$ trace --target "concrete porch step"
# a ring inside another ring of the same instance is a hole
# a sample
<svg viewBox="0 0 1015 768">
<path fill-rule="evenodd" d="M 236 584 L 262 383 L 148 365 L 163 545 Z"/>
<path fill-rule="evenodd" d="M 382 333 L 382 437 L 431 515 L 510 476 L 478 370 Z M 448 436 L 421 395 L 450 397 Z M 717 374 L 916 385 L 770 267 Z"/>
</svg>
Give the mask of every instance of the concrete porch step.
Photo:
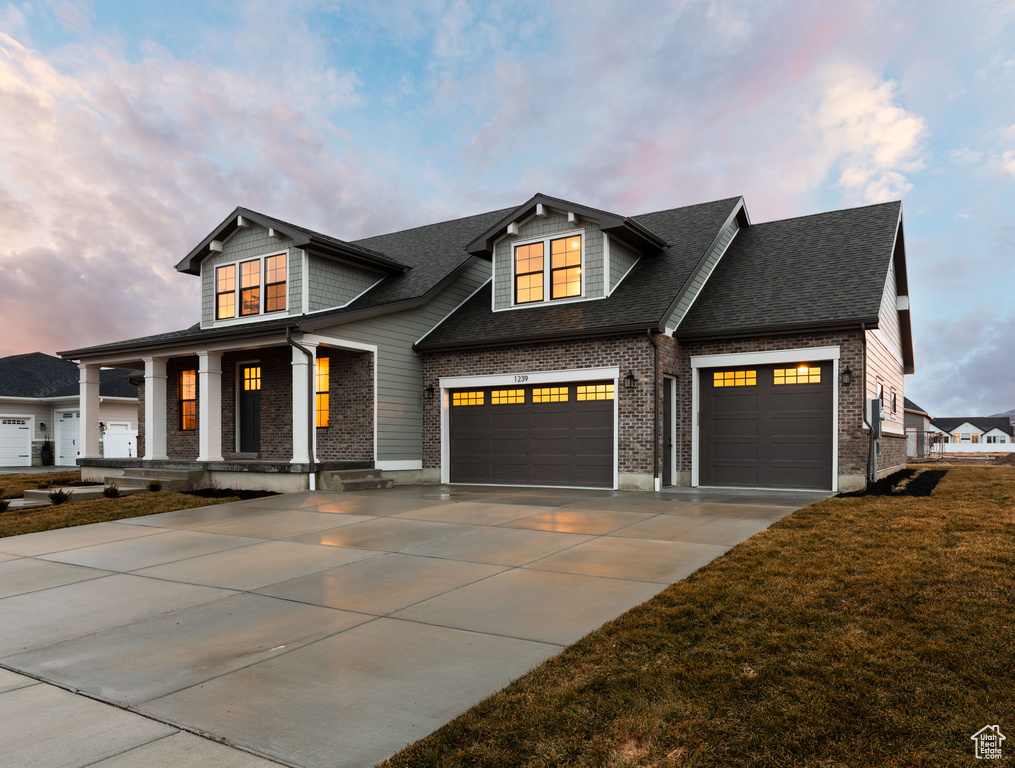
<svg viewBox="0 0 1015 768">
<path fill-rule="evenodd" d="M 357 469 L 353 470 L 339 470 L 320 473 L 322 490 L 355 491 L 392 488 L 394 484 L 393 479 L 384 477 L 382 471 L 377 469 Z"/>
<path fill-rule="evenodd" d="M 70 503 L 95 499 L 104 497 L 104 486 L 79 486 L 75 487 L 56 487 L 49 489 L 25 490 L 23 494 L 24 502 L 32 506 L 47 505 L 51 503 L 49 493 L 60 490 L 74 493 L 65 503 Z M 126 495 L 148 490 L 140 487 L 130 489 L 121 486 L 121 495 Z"/>
<path fill-rule="evenodd" d="M 184 469 L 162 468 L 128 467 L 123 469 L 123 477 L 155 479 L 156 478 L 163 480 L 172 479 L 178 479 L 191 480 L 192 470 Z"/>
</svg>

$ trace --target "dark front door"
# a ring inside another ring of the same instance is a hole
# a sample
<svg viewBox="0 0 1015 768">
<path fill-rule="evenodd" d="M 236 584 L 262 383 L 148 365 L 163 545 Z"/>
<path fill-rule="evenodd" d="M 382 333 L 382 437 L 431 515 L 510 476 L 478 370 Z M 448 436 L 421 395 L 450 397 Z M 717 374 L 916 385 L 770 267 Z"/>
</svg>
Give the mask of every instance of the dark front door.
<svg viewBox="0 0 1015 768">
<path fill-rule="evenodd" d="M 770 488 L 832 489 L 833 415 L 833 370 L 830 362 L 814 363 L 803 361 L 799 363 L 737 368 L 702 370 L 700 381 L 700 446 L 699 481 L 701 485 Z"/>
<path fill-rule="evenodd" d="M 260 402 L 261 376 L 261 369 L 259 365 L 245 365 L 240 368 L 240 382 L 239 413 L 240 451 L 244 453 L 258 453 L 260 449 L 260 422 L 261 406 Z"/>
<path fill-rule="evenodd" d="M 451 392 L 450 435 L 450 481 L 456 483 L 503 484 L 613 488 L 614 482 L 614 384 L 609 381 L 478 388 Z"/>
</svg>

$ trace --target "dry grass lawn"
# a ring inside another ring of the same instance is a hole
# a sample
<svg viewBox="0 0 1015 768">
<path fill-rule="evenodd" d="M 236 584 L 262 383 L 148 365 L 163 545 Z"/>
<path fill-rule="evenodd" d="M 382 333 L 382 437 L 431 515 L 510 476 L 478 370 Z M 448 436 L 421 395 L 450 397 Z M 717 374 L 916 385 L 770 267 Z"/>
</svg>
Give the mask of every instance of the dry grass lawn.
<svg viewBox="0 0 1015 768">
<path fill-rule="evenodd" d="M 931 497 L 830 499 L 799 511 L 604 627 L 387 762 L 385 766 L 772 766 L 966 766 L 974 764 L 972 734 L 989 723 L 1015 733 L 1015 467 L 952 467 Z"/>
<path fill-rule="evenodd" d="M 74 470 L 57 472 L 43 473 L 32 473 L 4 474 L 0 475 L 0 494 L 4 498 L 20 498 L 25 490 L 36 490 L 41 483 L 48 482 L 55 486 L 80 481 L 80 470 Z"/>
</svg>

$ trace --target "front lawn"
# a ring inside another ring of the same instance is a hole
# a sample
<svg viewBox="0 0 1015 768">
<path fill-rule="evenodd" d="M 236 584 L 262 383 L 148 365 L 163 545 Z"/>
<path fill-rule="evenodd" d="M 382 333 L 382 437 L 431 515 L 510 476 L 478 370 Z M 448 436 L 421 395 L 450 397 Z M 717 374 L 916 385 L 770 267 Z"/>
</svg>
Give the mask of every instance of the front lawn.
<svg viewBox="0 0 1015 768">
<path fill-rule="evenodd" d="M 112 521 L 158 513 L 237 501 L 239 497 L 210 499 L 183 493 L 160 492 L 155 494 L 146 492 L 112 499 L 104 498 L 22 510 L 9 510 L 0 515 L 0 537 L 12 536 L 92 523 Z"/>
<path fill-rule="evenodd" d="M 80 470 L 66 470 L 56 472 L 36 473 L 0 474 L 0 494 L 5 498 L 20 498 L 25 490 L 35 490 L 45 483 L 55 486 L 66 485 L 81 482 Z"/>
<path fill-rule="evenodd" d="M 1009 735 L 1004 754 L 1015 749 L 1015 666 L 1015 467 L 952 467 L 930 497 L 833 498 L 804 509 L 740 545 L 702 570 L 610 623 L 434 733 L 392 758 L 385 766 L 772 766 L 967 766 L 975 763 L 971 735 L 990 723 Z"/>
</svg>

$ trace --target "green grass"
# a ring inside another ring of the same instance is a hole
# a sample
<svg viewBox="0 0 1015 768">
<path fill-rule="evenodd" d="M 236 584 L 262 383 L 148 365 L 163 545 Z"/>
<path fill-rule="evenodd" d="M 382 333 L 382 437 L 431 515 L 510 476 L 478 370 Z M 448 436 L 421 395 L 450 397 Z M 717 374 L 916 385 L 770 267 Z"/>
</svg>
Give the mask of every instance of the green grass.
<svg viewBox="0 0 1015 768">
<path fill-rule="evenodd" d="M 392 759 L 384 766 L 772 766 L 967 766 L 975 763 L 970 736 L 988 723 L 1015 730 L 1015 467 L 953 467 L 930 498 L 832 498 L 797 512 L 589 636 Z"/>
<path fill-rule="evenodd" d="M 211 499 L 176 493 L 150 493 L 146 492 L 113 499 L 103 498 L 24 510 L 9 510 L 0 515 L 0 537 L 4 537 L 100 522 L 112 521 L 158 513 L 238 501 L 238 497 L 233 498 Z"/>
</svg>

